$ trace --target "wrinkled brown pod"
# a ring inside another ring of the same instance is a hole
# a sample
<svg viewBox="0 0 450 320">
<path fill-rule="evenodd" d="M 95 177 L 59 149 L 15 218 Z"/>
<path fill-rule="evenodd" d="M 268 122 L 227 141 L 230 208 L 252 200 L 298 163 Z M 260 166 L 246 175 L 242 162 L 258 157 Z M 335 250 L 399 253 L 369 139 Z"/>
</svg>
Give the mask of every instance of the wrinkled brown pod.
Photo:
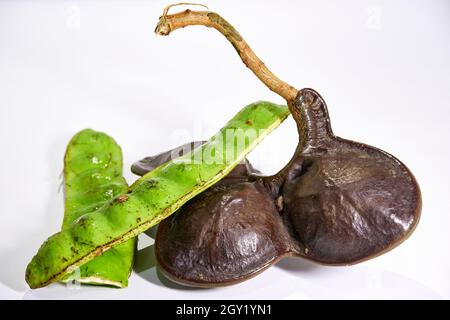
<svg viewBox="0 0 450 320">
<path fill-rule="evenodd" d="M 156 239 L 156 257 L 160 268 L 167 277 L 181 284 L 202 287 L 214 287 L 240 282 L 260 272 L 288 255 L 298 256 L 320 263 L 334 265 L 351 264 L 372 258 L 393 248 L 404 240 L 412 233 L 420 217 L 421 202 L 420 191 L 413 175 L 398 159 L 383 151 L 367 145 L 336 137 L 332 132 L 326 104 L 317 92 L 311 89 L 297 90 L 275 76 L 255 54 L 235 28 L 215 12 L 186 10 L 169 16 L 167 8 L 161 16 L 155 31 L 159 35 L 169 35 L 172 31 L 191 25 L 201 25 L 214 28 L 224 35 L 231 43 L 247 67 L 271 90 L 284 97 L 297 124 L 299 135 L 299 144 L 290 162 L 276 176 L 264 177 L 246 167 L 232 178 L 227 177 L 187 203 L 175 214 L 160 223 Z M 134 167 L 135 172 L 142 174 L 160 164 L 155 159 L 149 158 L 147 168 L 143 168 L 144 161 Z"/>
<path fill-rule="evenodd" d="M 294 117 L 297 123 L 300 137 L 299 147 L 289 165 L 282 171 L 286 178 L 280 193 L 284 204 L 283 213 L 295 231 L 295 237 L 301 249 L 297 254 L 311 260 L 326 264 L 351 264 L 371 258 L 391 249 L 408 237 L 414 229 L 420 217 L 421 203 L 420 189 L 414 177 L 405 165 L 393 156 L 379 149 L 360 143 L 336 137 L 332 132 L 326 104 L 320 95 L 312 89 L 303 89 L 299 93 L 294 105 Z"/>
<path fill-rule="evenodd" d="M 160 270 L 169 278 L 176 282 L 199 287 L 207 287 L 227 285 L 242 281 L 260 272 L 274 263 L 282 256 L 291 252 L 291 241 L 274 201 L 261 179 L 252 179 L 251 176 L 259 174 L 246 159 L 224 178 L 206 191 L 188 202 L 171 217 L 161 222 L 158 227 L 155 252 Z M 137 162 L 131 167 L 134 173 L 142 175 L 174 157 L 180 156 L 190 149 L 202 143 L 194 142 Z"/>
<path fill-rule="evenodd" d="M 398 160 L 390 154 L 370 146 L 333 136 L 325 103 L 318 93 L 310 89 L 302 89 L 294 105 L 296 111 L 293 115 L 298 124 L 299 145 L 292 159 L 286 167 L 273 177 L 262 177 L 242 165 L 227 177 L 183 206 L 177 213 L 160 223 L 156 240 L 156 258 L 163 273 L 174 281 L 191 286 L 218 286 L 236 283 L 255 275 L 287 255 L 299 256 L 325 264 L 351 264 L 374 257 L 393 248 L 409 236 L 419 220 L 421 203 L 419 187 L 410 171 Z M 134 171 L 144 173 L 142 169 L 145 160 L 135 165 Z M 147 158 L 147 168 L 156 165 Z"/>
</svg>

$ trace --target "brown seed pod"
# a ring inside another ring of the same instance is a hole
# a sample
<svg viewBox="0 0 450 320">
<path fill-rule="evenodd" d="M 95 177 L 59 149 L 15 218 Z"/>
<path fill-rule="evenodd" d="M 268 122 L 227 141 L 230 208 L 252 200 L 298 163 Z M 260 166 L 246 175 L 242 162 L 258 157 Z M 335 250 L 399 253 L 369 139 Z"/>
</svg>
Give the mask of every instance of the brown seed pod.
<svg viewBox="0 0 450 320">
<path fill-rule="evenodd" d="M 390 154 L 373 147 L 337 137 L 332 132 L 326 104 L 317 92 L 311 89 L 297 90 L 274 75 L 256 55 L 235 28 L 215 12 L 189 10 L 169 15 L 168 8 L 160 18 L 155 33 L 162 35 L 168 35 L 175 30 L 192 25 L 201 25 L 213 28 L 222 33 L 233 46 L 247 67 L 270 89 L 284 98 L 297 124 L 299 135 L 299 144 L 290 162 L 276 176 L 264 177 L 253 171 L 247 162 L 208 190 L 189 201 L 175 214 L 160 223 L 156 239 L 156 258 L 163 273 L 176 282 L 190 286 L 211 287 L 232 284 L 242 281 L 260 272 L 288 255 L 298 256 L 324 264 L 336 265 L 356 263 L 376 256 L 390 250 L 407 238 L 413 231 L 420 217 L 421 202 L 420 191 L 414 177 L 404 164 Z M 164 156 L 160 155 L 137 163 L 132 171 L 142 174 L 162 163 Z"/>
<path fill-rule="evenodd" d="M 277 261 L 282 256 L 290 252 L 290 239 L 283 224 L 282 220 L 271 198 L 261 183 L 249 182 L 242 181 L 224 186 L 215 186 L 184 206 L 176 214 L 172 219 L 163 221 L 159 226 L 156 239 L 156 257 L 160 268 L 167 277 L 182 284 L 200 287 L 208 287 L 228 285 L 242 281 L 257 274 Z"/>
<path fill-rule="evenodd" d="M 296 100 L 294 118 L 297 122 L 300 137 L 298 147 L 290 163 L 276 175 L 262 178 L 246 161 L 221 181 L 183 206 L 177 213 L 160 223 L 156 239 L 156 258 L 163 273 L 173 281 L 190 286 L 209 287 L 228 285 L 242 281 L 257 274 L 286 256 L 291 255 L 299 256 L 324 264 L 351 264 L 374 257 L 393 248 L 409 236 L 419 220 L 421 204 L 419 187 L 410 171 L 398 160 L 390 154 L 370 146 L 333 136 L 325 103 L 318 93 L 311 89 L 302 89 Z M 133 171 L 141 173 L 160 164 L 157 160 L 165 157 L 149 157 L 133 165 Z"/>
<path fill-rule="evenodd" d="M 283 185 L 281 194 L 284 204 L 283 214 L 286 215 L 296 233 L 296 238 L 301 249 L 298 254 L 312 260 L 327 264 L 350 264 L 371 258 L 393 248 L 409 236 L 416 226 L 420 216 L 421 200 L 419 187 L 414 177 L 405 165 L 393 156 L 379 149 L 360 143 L 336 137 L 332 132 L 325 102 L 318 93 L 310 89 L 302 89 L 294 104 L 295 111 L 294 116 L 297 122 L 300 138 L 300 143 L 292 162 L 285 170 L 291 171 Z"/>
<path fill-rule="evenodd" d="M 170 279 L 181 284 L 199 287 L 210 287 L 227 285 L 242 281 L 257 274 L 277 261 L 283 256 L 292 252 L 291 241 L 274 201 L 261 179 L 252 178 L 260 173 L 245 160 L 224 178 L 206 191 L 192 199 L 173 215 L 159 224 L 156 239 L 156 256 L 160 270 Z M 198 142 L 193 142 L 155 156 L 146 158 L 135 163 L 131 168 L 134 173 L 142 175 L 172 158 L 183 155 L 190 148 L 202 144 Z"/>
</svg>

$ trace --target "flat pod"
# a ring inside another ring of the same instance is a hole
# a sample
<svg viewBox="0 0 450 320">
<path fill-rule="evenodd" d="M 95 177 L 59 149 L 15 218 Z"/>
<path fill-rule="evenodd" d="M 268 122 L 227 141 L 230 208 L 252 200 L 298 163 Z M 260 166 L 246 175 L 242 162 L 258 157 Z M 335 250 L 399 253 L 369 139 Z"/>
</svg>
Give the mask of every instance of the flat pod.
<svg viewBox="0 0 450 320">
<path fill-rule="evenodd" d="M 284 213 L 292 225 L 301 248 L 297 253 L 306 258 L 325 264 L 350 264 L 371 258 L 393 248 L 409 236 L 416 226 L 420 216 L 421 200 L 419 187 L 414 177 L 407 167 L 392 155 L 371 146 L 336 137 L 332 132 L 325 102 L 318 93 L 310 89 L 304 89 L 299 92 L 294 105 L 294 116 L 298 125 L 300 137 L 300 145 L 291 163 L 301 164 L 301 170 L 296 169 L 298 173 L 289 175 L 282 189 L 282 196 L 284 200 Z"/>
<path fill-rule="evenodd" d="M 161 271 L 173 281 L 186 285 L 201 287 L 213 287 L 227 285 L 242 281 L 257 274 L 277 261 L 281 257 L 290 252 L 290 238 L 272 198 L 261 181 L 250 181 L 249 176 L 260 173 L 245 160 L 227 176 L 209 189 L 189 201 L 172 216 L 159 223 L 156 241 L 156 257 Z M 190 145 L 187 144 L 154 157 L 148 157 L 134 164 L 132 168 L 133 172 L 143 174 L 148 170 L 160 165 L 159 161 L 170 154 L 177 156 L 179 150 Z"/>
<path fill-rule="evenodd" d="M 26 268 L 25 279 L 31 288 L 38 288 L 59 280 L 80 266 L 90 261 L 104 252 L 123 243 L 150 228 L 169 216 L 189 200 L 208 188 L 228 174 L 258 143 L 281 123 L 289 114 L 287 107 L 263 101 L 245 106 L 213 136 L 203 145 L 176 161 L 170 161 L 146 174 L 131 185 L 127 193 L 116 196 L 96 211 L 87 213 L 75 221 L 68 227 L 48 238 L 41 246 Z M 191 162 L 191 156 L 195 159 L 207 159 L 207 161 Z M 238 146 L 237 142 L 244 138 L 245 143 Z"/>
<path fill-rule="evenodd" d="M 186 143 L 175 148 L 158 154 L 154 156 L 149 156 L 132 164 L 131 169 L 132 172 L 137 175 L 142 176 L 167 162 L 178 158 L 190 152 L 207 142 L 205 141 L 193 141 L 195 142 Z M 251 174 L 260 174 L 260 172 L 254 168 L 245 157 L 239 164 L 235 166 L 225 178 L 217 182 L 217 184 L 228 183 L 233 179 L 239 179 L 248 177 Z"/>
<path fill-rule="evenodd" d="M 122 152 L 120 147 L 113 138 L 104 133 L 89 129 L 85 129 L 74 135 L 67 147 L 64 159 L 64 179 L 65 201 L 64 219 L 62 229 L 70 228 L 71 224 L 85 214 L 94 211 L 103 206 L 106 202 L 123 193 L 127 192 L 128 186 L 122 175 Z M 122 288 L 127 286 L 133 263 L 137 239 L 133 238 L 106 252 L 80 267 L 80 269 L 63 279 L 64 282 L 76 281 L 82 283 L 113 286 Z"/>
</svg>

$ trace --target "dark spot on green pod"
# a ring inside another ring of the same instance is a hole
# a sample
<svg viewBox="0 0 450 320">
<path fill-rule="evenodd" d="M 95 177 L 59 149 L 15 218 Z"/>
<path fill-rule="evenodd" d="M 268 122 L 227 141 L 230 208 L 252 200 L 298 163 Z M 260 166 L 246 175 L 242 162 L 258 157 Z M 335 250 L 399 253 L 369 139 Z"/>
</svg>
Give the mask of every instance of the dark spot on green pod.
<svg viewBox="0 0 450 320">
<path fill-rule="evenodd" d="M 141 189 L 146 190 L 146 191 L 157 187 L 158 183 L 159 182 L 155 179 L 149 179 L 144 181 L 139 185 L 139 189 Z"/>
<path fill-rule="evenodd" d="M 116 199 L 116 200 L 119 204 L 120 203 L 126 202 L 129 198 L 129 196 L 125 194 L 123 194 L 119 196 Z"/>
</svg>

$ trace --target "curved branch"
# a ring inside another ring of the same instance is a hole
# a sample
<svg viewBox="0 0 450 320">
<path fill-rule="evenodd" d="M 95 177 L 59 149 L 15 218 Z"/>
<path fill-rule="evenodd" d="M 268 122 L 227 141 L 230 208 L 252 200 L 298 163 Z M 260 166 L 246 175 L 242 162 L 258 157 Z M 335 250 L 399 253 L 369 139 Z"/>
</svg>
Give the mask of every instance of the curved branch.
<svg viewBox="0 0 450 320">
<path fill-rule="evenodd" d="M 201 25 L 214 28 L 224 35 L 233 46 L 246 66 L 271 90 L 281 96 L 287 101 L 289 106 L 297 96 L 298 90 L 291 86 L 274 75 L 256 55 L 246 42 L 233 26 L 224 19 L 218 13 L 207 11 L 193 11 L 189 10 L 169 15 L 167 13 L 167 9 L 160 18 L 154 33 L 167 36 L 173 31 L 177 29 L 192 25 Z"/>
</svg>

